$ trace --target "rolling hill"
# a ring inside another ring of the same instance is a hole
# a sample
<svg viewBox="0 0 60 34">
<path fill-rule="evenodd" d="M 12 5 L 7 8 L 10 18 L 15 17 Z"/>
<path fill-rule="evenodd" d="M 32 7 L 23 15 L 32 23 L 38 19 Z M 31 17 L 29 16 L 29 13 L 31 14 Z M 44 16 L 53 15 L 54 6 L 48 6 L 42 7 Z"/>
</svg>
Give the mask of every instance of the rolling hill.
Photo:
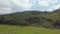
<svg viewBox="0 0 60 34">
<path fill-rule="evenodd" d="M 34 11 L 26 11 L 13 13 L 4 15 L 0 15 L 0 24 L 13 25 L 26 26 L 35 26 L 40 27 L 41 26 L 47 28 L 55 28 L 60 29 L 60 9 L 58 9 L 52 12 L 50 12 L 44 11 L 46 12 Z"/>
</svg>

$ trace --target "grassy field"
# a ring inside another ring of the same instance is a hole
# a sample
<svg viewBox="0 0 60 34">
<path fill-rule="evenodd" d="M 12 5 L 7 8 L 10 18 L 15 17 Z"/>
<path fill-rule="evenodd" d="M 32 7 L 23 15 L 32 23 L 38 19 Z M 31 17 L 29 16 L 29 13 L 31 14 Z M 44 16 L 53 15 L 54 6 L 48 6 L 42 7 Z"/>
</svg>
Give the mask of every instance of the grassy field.
<svg viewBox="0 0 60 34">
<path fill-rule="evenodd" d="M 18 26 L 6 25 L 0 25 L 0 34 L 60 34 L 60 30 L 52 29 L 48 29 L 40 27 L 27 26 Z"/>
</svg>

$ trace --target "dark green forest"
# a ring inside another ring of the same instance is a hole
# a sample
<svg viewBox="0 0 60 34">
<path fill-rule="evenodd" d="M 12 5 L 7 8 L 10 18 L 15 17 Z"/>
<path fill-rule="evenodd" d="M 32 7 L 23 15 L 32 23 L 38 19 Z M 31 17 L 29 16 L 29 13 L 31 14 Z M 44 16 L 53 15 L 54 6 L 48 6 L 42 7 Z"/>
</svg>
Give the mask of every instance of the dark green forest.
<svg viewBox="0 0 60 34">
<path fill-rule="evenodd" d="M 56 9 L 58 10 L 54 10 L 53 12 L 49 12 L 45 11 L 46 12 L 38 11 L 26 11 L 13 13 L 10 14 L 0 15 L 0 24 L 9 25 L 13 25 L 26 26 L 30 26 L 41 27 L 39 26 L 47 28 L 53 28 L 60 29 L 60 9 Z"/>
</svg>

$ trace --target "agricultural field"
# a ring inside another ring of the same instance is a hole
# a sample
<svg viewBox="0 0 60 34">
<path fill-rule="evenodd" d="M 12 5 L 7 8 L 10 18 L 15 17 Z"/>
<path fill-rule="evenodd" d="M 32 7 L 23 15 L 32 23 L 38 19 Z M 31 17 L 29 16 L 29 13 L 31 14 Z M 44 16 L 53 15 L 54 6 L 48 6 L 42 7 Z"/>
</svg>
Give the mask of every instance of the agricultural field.
<svg viewBox="0 0 60 34">
<path fill-rule="evenodd" d="M 9 25 L 0 25 L 0 34 L 60 34 L 60 30 L 58 29 L 51 29 L 40 27 L 27 26 L 21 26 Z"/>
</svg>

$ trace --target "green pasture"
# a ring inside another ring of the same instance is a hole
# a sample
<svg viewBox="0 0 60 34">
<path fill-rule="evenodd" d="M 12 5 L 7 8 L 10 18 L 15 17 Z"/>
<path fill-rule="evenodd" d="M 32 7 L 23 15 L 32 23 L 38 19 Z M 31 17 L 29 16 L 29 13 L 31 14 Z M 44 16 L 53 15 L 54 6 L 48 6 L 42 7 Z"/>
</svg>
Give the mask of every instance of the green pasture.
<svg viewBox="0 0 60 34">
<path fill-rule="evenodd" d="M 8 25 L 0 25 L 0 34 L 60 34 L 60 30 L 54 29 L 47 29 L 42 27 L 38 27 L 28 26 L 20 26 Z"/>
</svg>

